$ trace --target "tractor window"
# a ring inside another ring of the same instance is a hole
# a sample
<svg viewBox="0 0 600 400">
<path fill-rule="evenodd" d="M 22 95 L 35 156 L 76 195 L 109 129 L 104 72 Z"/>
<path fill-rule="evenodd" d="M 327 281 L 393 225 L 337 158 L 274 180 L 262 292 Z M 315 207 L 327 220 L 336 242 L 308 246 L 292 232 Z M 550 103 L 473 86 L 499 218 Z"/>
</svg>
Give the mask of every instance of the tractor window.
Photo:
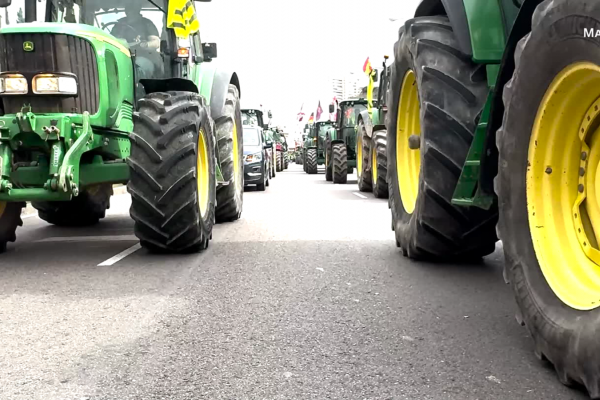
<svg viewBox="0 0 600 400">
<path fill-rule="evenodd" d="M 342 127 L 346 128 L 351 127 L 355 127 L 357 123 L 359 114 L 363 111 L 367 109 L 366 105 L 362 104 L 354 104 L 356 105 L 346 107 L 343 112 L 343 125 Z"/>
<path fill-rule="evenodd" d="M 11 6 L 4 8 L 0 9 L 0 28 L 26 22 L 26 17 L 25 13 L 26 11 L 25 4 L 27 0 L 13 0 Z M 46 0 L 38 1 L 37 13 L 36 20 L 43 21 L 45 13 L 45 6 Z M 32 20 L 34 19 L 30 18 Z"/>
<path fill-rule="evenodd" d="M 47 0 L 46 16 L 48 22 L 77 23 L 92 25 L 112 35 L 118 40 L 129 47 L 136 55 L 136 75 L 137 79 L 150 78 L 162 78 L 171 77 L 171 50 L 174 37 L 166 27 L 166 0 L 129 0 L 125 1 L 109 0 Z"/>
<path fill-rule="evenodd" d="M 250 126 L 254 125 L 254 126 L 258 125 L 258 118 L 256 115 L 252 114 L 244 114 L 246 113 L 242 114 L 242 122 L 243 126 Z"/>
<path fill-rule="evenodd" d="M 248 128 L 244 128 L 243 133 L 243 142 L 244 146 L 256 146 L 260 145 L 260 140 L 259 133 L 256 129 Z"/>
</svg>

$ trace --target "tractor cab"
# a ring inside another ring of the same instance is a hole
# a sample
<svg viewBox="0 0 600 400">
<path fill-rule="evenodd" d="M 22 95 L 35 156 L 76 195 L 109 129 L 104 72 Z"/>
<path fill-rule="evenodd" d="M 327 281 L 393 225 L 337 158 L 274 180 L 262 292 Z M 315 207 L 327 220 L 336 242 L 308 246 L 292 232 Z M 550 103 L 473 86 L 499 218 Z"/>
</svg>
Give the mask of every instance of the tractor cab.
<svg viewBox="0 0 600 400">
<path fill-rule="evenodd" d="M 355 149 L 356 145 L 356 132 L 360 113 L 368 109 L 368 101 L 365 99 L 356 99 L 354 100 L 347 100 L 340 102 L 336 118 L 337 140 L 343 140 L 346 144 L 348 148 L 348 158 L 352 160 L 356 160 L 356 153 Z"/>
</svg>

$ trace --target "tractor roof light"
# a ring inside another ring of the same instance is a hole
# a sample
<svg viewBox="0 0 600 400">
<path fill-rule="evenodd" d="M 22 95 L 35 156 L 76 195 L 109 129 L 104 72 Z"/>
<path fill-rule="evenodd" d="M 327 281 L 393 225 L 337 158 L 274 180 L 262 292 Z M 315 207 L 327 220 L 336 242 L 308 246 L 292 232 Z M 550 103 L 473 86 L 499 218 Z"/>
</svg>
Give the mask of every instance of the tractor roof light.
<svg viewBox="0 0 600 400">
<path fill-rule="evenodd" d="M 27 79 L 23 75 L 17 74 L 0 74 L 0 95 L 20 95 L 27 94 L 29 90 Z"/>
</svg>

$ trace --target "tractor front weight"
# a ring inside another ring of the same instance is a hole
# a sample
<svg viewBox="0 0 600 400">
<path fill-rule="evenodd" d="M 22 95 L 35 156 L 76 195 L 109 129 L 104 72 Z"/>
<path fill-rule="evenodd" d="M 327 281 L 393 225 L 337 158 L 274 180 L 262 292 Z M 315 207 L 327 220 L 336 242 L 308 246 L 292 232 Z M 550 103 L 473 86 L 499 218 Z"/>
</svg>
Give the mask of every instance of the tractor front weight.
<svg viewBox="0 0 600 400">
<path fill-rule="evenodd" d="M 83 187 L 102 182 L 107 184 L 107 177 L 111 177 L 111 183 L 125 183 L 129 178 L 129 169 L 124 160 L 128 155 L 130 146 L 128 137 L 124 133 L 108 132 L 96 133 L 90 123 L 90 115 L 87 111 L 80 115 L 38 115 L 25 108 L 13 116 L 0 117 L 0 201 L 16 202 L 21 201 L 67 201 L 79 195 Z M 102 154 L 110 154 L 115 161 L 106 161 Z M 82 157 L 89 152 L 90 156 L 82 164 Z"/>
</svg>

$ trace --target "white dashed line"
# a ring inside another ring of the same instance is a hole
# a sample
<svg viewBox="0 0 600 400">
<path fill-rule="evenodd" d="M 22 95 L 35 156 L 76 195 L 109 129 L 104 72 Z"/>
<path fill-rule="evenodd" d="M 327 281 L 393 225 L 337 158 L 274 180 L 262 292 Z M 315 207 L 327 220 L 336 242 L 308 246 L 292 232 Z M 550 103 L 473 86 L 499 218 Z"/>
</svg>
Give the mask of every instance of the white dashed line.
<svg viewBox="0 0 600 400">
<path fill-rule="evenodd" d="M 360 198 L 365 199 L 369 198 L 368 197 L 361 194 L 357 192 L 353 192 L 353 194 Z"/>
<path fill-rule="evenodd" d="M 110 258 L 103 262 L 97 265 L 100 266 L 110 266 L 116 263 L 131 254 L 135 252 L 141 248 L 141 246 L 139 243 L 135 245 Z"/>
</svg>

